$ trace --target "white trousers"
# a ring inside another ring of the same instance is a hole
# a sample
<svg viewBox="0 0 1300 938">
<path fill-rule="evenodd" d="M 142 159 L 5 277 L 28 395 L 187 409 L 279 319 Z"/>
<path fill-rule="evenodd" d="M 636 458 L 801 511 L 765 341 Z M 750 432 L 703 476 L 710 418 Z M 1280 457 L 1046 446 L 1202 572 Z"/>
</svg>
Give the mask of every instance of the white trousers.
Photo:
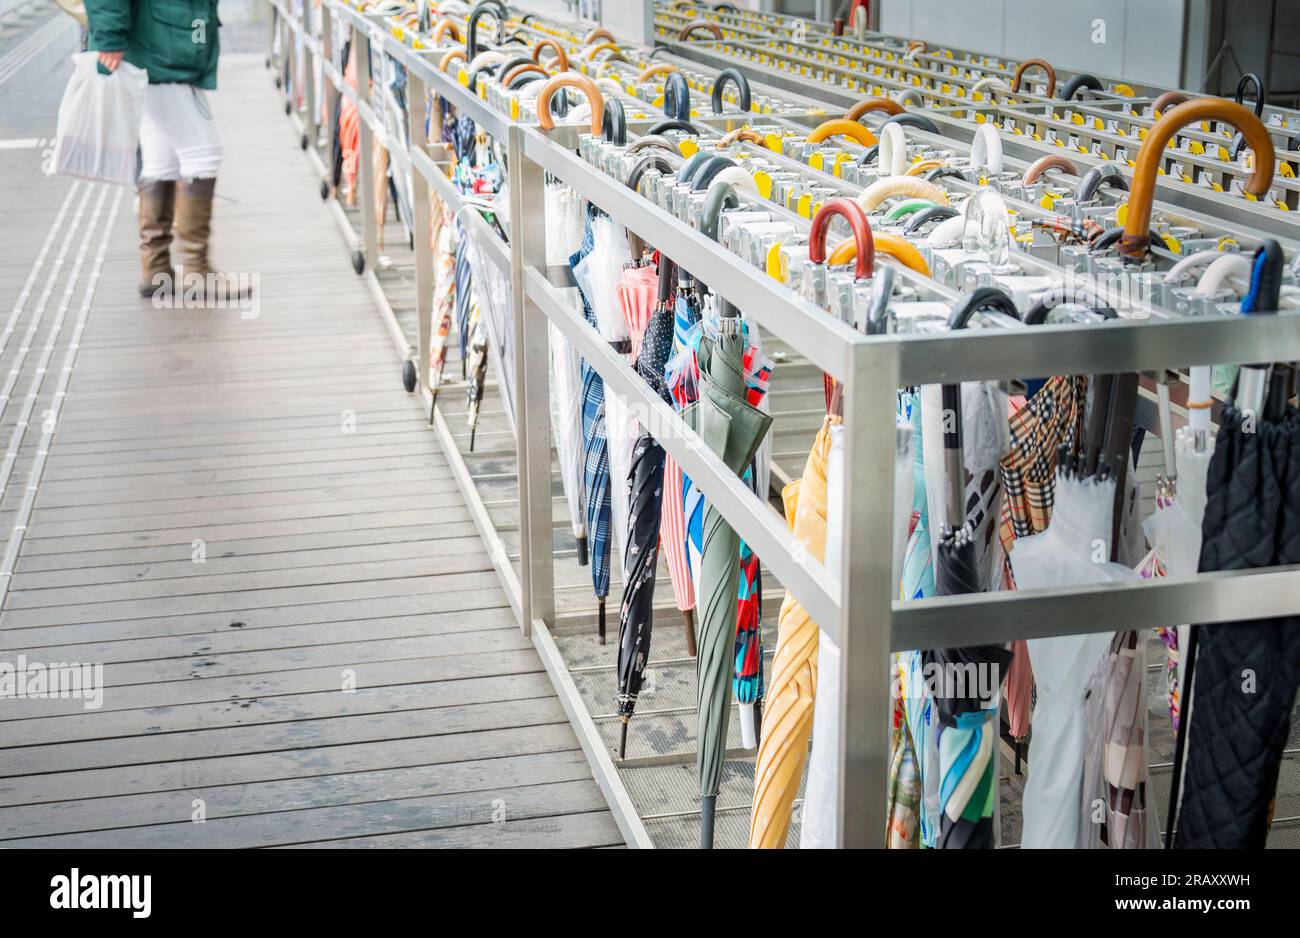
<svg viewBox="0 0 1300 938">
<path fill-rule="evenodd" d="M 211 178 L 216 176 L 222 159 L 222 149 L 205 91 L 189 84 L 170 83 L 147 85 L 140 139 L 142 158 L 141 178 L 147 180 L 167 180 Z"/>
</svg>

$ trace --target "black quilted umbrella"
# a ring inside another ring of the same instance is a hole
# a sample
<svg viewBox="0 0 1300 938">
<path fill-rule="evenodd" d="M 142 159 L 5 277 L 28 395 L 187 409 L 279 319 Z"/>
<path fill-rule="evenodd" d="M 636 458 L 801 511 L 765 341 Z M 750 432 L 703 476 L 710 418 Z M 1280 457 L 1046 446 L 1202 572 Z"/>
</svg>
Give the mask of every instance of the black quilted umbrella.
<svg viewBox="0 0 1300 938">
<path fill-rule="evenodd" d="M 622 721 L 619 751 L 619 759 L 625 756 L 627 728 L 642 685 L 650 648 L 653 622 L 653 606 L 658 564 L 665 464 L 665 451 L 650 433 L 642 428 L 633 446 L 631 468 L 627 482 L 630 496 L 625 562 L 626 577 L 619 621 L 618 688 L 618 712 Z M 674 278 L 671 261 L 661 260 L 658 299 L 649 321 L 635 367 L 639 374 L 666 403 L 671 403 L 664 373 L 672 348 L 675 313 L 672 287 Z"/>
<path fill-rule="evenodd" d="M 1191 716 L 1181 721 L 1174 770 L 1176 780 L 1185 746 L 1186 771 L 1180 810 L 1176 787 L 1171 793 L 1169 828 L 1173 830 L 1175 810 L 1179 810 L 1173 846 L 1180 848 L 1263 848 L 1266 842 L 1279 770 L 1300 678 L 1300 616 L 1192 627 L 1182 712 Z M 1242 367 L 1236 407 L 1225 409 L 1209 470 L 1199 570 L 1237 570 L 1300 563 L 1300 414 L 1288 403 L 1290 369 L 1274 366 L 1271 382 L 1264 380 L 1257 399 L 1245 390 L 1252 371 L 1262 375 L 1266 366 Z M 1256 254 L 1253 281 L 1242 312 L 1265 312 L 1277 309 L 1282 269 L 1280 247 L 1268 241 Z"/>
</svg>

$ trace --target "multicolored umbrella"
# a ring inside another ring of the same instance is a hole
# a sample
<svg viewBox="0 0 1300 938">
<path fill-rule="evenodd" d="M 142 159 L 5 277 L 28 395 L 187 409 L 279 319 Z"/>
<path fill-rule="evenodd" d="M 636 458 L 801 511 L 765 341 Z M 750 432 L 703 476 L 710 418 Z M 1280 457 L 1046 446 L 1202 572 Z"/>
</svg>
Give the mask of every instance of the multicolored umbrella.
<svg viewBox="0 0 1300 938">
<path fill-rule="evenodd" d="M 766 720 L 768 728 L 760 741 L 756 763 L 749 846 L 753 848 L 784 848 L 794 803 L 802 778 L 813 722 L 818 676 L 817 664 L 820 629 L 792 593 L 787 592 L 779 614 L 778 637 L 767 704 Z M 786 518 L 794 538 L 816 561 L 823 562 L 827 538 L 828 512 L 827 466 L 831 447 L 831 426 L 835 418 L 828 415 L 814 441 L 800 479 L 786 485 L 782 493 Z"/>
<path fill-rule="evenodd" d="M 699 624 L 697 672 L 698 680 L 698 721 L 697 754 L 701 799 L 701 847 L 712 848 L 716 798 L 719 790 L 729 722 L 739 572 L 737 561 L 740 540 L 720 513 L 706 502 L 703 523 L 703 546 L 699 578 L 702 615 Z M 737 477 L 751 464 L 759 444 L 770 427 L 772 418 L 746 402 L 745 341 L 739 316 L 727 316 L 718 322 L 716 336 L 708 329 L 700 338 L 696 353 L 700 375 L 700 401 L 684 412 L 682 416 Z"/>
<path fill-rule="evenodd" d="M 665 458 L 665 486 L 662 510 L 661 547 L 669 572 L 676 605 L 683 614 L 688 654 L 693 657 L 696 653 L 694 616 L 695 594 L 691 570 L 686 553 L 686 527 L 683 497 L 683 475 L 680 467 L 670 455 Z M 693 289 L 682 289 L 679 285 L 674 302 L 673 358 L 681 355 L 687 347 L 687 336 L 699 319 L 698 298 Z M 680 400 L 672 394 L 672 402 L 678 410 L 694 401 L 693 391 L 690 400 Z"/>
</svg>

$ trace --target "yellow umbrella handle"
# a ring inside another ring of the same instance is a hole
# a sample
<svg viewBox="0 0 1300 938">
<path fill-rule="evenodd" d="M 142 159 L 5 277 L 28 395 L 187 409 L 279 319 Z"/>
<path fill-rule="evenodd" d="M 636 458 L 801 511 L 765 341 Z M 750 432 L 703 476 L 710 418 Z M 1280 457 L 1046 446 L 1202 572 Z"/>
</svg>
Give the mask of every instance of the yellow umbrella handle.
<svg viewBox="0 0 1300 938">
<path fill-rule="evenodd" d="M 926 276 L 932 275 L 930 269 L 919 250 L 907 240 L 899 236 L 883 232 L 874 232 L 873 239 L 876 253 L 893 257 L 905 266 Z M 857 246 L 854 240 L 850 238 L 838 245 L 827 260 L 828 266 L 835 266 L 846 263 L 857 256 Z"/>
<path fill-rule="evenodd" d="M 463 48 L 457 47 L 444 54 L 439 62 L 439 70 L 446 73 L 453 61 L 465 61 L 467 57 Z"/>
<path fill-rule="evenodd" d="M 641 72 L 635 81 L 639 84 L 661 75 L 665 75 L 664 76 L 681 71 L 676 65 L 662 63 L 650 67 Z"/>
<path fill-rule="evenodd" d="M 842 118 L 835 118 L 824 122 L 810 132 L 807 138 L 809 143 L 820 143 L 832 136 L 847 136 L 863 146 L 868 146 L 877 142 L 876 136 L 868 129 L 856 121 Z"/>
<path fill-rule="evenodd" d="M 462 37 L 456 24 L 450 19 L 444 18 L 437 23 L 433 29 L 431 36 L 432 44 L 437 45 L 447 33 L 451 34 L 453 40 L 458 43 L 462 41 Z"/>
</svg>

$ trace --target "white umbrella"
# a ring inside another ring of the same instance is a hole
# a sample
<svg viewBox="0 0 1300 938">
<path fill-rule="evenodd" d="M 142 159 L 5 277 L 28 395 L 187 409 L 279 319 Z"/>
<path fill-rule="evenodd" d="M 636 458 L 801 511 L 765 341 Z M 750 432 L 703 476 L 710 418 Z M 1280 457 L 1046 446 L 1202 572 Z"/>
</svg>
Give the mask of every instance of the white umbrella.
<svg viewBox="0 0 1300 938">
<path fill-rule="evenodd" d="M 1037 701 L 1033 715 L 1029 773 L 1024 791 L 1022 847 L 1028 848 L 1073 848 L 1079 831 L 1085 743 L 1085 694 L 1088 682 L 1115 634 L 1111 632 L 1028 640 L 1027 644 L 1037 687 Z M 1062 467 L 1058 474 L 1052 522 L 1045 532 L 1017 540 L 1011 560 L 1015 580 L 1020 590 L 1124 581 L 1137 576 L 1129 567 L 1109 562 L 1116 486 L 1115 480 L 1080 479 Z"/>
</svg>

